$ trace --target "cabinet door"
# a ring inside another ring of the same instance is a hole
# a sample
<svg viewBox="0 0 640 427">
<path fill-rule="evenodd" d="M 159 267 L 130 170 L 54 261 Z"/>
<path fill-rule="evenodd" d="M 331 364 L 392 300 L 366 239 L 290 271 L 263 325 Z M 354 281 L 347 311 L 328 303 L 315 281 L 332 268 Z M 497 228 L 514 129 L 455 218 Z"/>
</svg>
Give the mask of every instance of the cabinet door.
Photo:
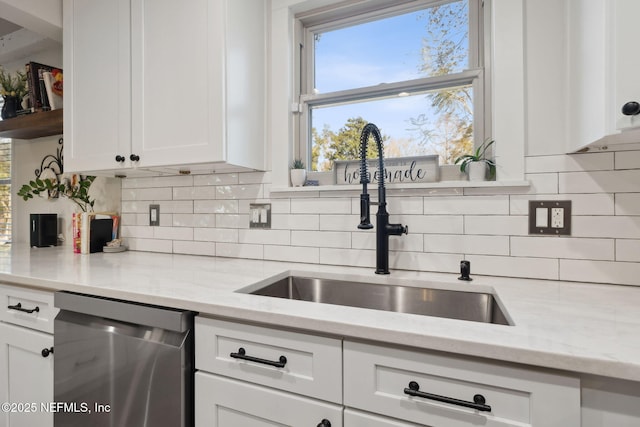
<svg viewBox="0 0 640 427">
<path fill-rule="evenodd" d="M 640 127 L 640 115 L 628 116 L 622 114 L 621 109 L 624 104 L 630 101 L 640 102 L 640 77 L 637 72 L 640 67 L 640 57 L 637 53 L 637 36 L 638 18 L 640 14 L 640 2 L 636 0 L 616 0 L 612 2 L 614 10 L 613 17 L 614 66 L 616 105 L 615 104 L 616 123 L 617 129 L 624 129 L 632 127 Z"/>
<path fill-rule="evenodd" d="M 213 117 L 220 122 L 222 112 L 220 108 L 223 97 L 224 26 L 216 25 L 220 15 L 224 16 L 224 1 L 194 0 L 183 2 L 172 0 L 132 0 L 132 99 L 133 153 L 140 157 L 138 165 L 142 167 L 162 166 L 223 160 L 222 141 L 213 131 L 222 132 L 222 126 L 211 127 L 209 119 Z"/>
<path fill-rule="evenodd" d="M 419 427 L 424 425 L 414 424 L 371 414 L 358 411 L 347 408 L 344 412 L 344 423 L 346 427 Z"/>
<path fill-rule="evenodd" d="M 46 410 L 41 404 L 47 404 L 53 401 L 53 353 L 43 357 L 42 350 L 53 348 L 53 336 L 21 327 L 0 323 L 0 402 L 7 402 L 13 406 L 9 412 L 0 411 L 0 427 L 53 427 L 53 413 Z"/>
<path fill-rule="evenodd" d="M 246 427 L 289 426 L 293 427 L 308 426 L 316 426 L 324 419 L 329 420 L 332 427 L 342 427 L 342 410 L 340 406 L 313 400 L 304 397 L 226 378 L 198 371 L 195 376 L 195 427 Z"/>
<path fill-rule="evenodd" d="M 130 0 L 101 1 L 97 0 L 63 0 L 65 97 L 64 104 L 65 172 L 82 172 L 126 168 L 130 164 L 131 128 L 130 20 Z M 116 162 L 116 155 L 125 158 L 125 162 Z"/>
</svg>

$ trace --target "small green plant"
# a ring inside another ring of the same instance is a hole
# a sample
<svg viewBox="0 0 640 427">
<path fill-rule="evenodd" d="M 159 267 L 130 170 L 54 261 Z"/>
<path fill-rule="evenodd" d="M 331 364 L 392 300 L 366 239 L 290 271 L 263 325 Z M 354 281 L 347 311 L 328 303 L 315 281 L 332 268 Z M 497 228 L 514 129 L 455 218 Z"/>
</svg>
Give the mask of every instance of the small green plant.
<svg viewBox="0 0 640 427">
<path fill-rule="evenodd" d="M 44 179 L 37 178 L 22 186 L 18 192 L 17 195 L 23 198 L 23 200 L 27 201 L 37 195 L 47 192 L 49 194 L 56 192 L 62 196 L 66 197 L 78 205 L 83 212 L 93 211 L 93 207 L 95 202 L 88 193 L 90 187 L 96 176 L 91 176 L 79 177 L 76 183 L 66 180 L 60 184 L 48 178 Z"/>
<path fill-rule="evenodd" d="M 27 81 L 26 74 L 19 71 L 16 72 L 15 76 L 5 71 L 1 65 L 0 68 L 0 93 L 3 97 L 10 96 L 14 96 L 21 100 L 27 93 L 26 85 Z"/>
<path fill-rule="evenodd" d="M 297 159 L 293 161 L 291 165 L 291 169 L 305 169 L 305 166 L 301 159 Z"/>
<path fill-rule="evenodd" d="M 477 162 L 483 162 L 487 164 L 489 168 L 490 179 L 495 175 L 496 168 L 494 160 L 485 158 L 486 152 L 491 145 L 495 143 L 495 140 L 490 140 L 488 139 L 481 144 L 472 154 L 466 154 L 459 157 L 455 160 L 455 164 L 460 164 L 460 172 L 467 172 L 467 167 L 470 163 Z"/>
</svg>

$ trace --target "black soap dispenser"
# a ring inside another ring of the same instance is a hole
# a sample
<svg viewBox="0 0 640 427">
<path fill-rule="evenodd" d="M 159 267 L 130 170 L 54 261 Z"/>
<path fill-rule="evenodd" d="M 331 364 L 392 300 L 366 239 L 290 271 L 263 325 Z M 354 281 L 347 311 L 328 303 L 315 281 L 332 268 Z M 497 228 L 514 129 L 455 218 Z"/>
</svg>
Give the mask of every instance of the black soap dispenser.
<svg viewBox="0 0 640 427">
<path fill-rule="evenodd" d="M 474 280 L 470 277 L 470 261 L 466 260 L 462 260 L 460 263 L 460 272 L 461 276 L 457 279 L 466 281 L 470 281 Z"/>
</svg>

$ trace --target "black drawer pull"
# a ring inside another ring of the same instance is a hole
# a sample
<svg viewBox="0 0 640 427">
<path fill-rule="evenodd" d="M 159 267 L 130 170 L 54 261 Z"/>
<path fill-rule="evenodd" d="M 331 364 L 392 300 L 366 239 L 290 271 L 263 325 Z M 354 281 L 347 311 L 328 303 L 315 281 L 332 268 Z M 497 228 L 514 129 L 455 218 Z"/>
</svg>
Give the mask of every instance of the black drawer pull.
<svg viewBox="0 0 640 427">
<path fill-rule="evenodd" d="M 46 348 L 44 348 L 41 352 L 42 357 L 48 357 L 49 355 L 54 353 L 54 348 L 52 347 L 48 349 Z"/>
<path fill-rule="evenodd" d="M 267 365 L 272 366 L 279 368 L 283 368 L 287 362 L 287 358 L 283 355 L 279 356 L 279 361 L 273 361 L 259 358 L 251 356 L 247 356 L 245 349 L 241 347 L 239 348 L 237 353 L 230 353 L 230 357 Z"/>
<path fill-rule="evenodd" d="M 12 305 L 7 306 L 8 310 L 9 309 L 15 310 L 27 313 L 39 312 L 40 310 L 38 306 L 32 309 L 26 309 L 22 307 L 21 303 L 17 303 L 17 304 L 12 306 Z"/>
<path fill-rule="evenodd" d="M 419 391 L 419 385 L 416 381 L 411 381 L 408 388 L 404 388 L 404 393 L 408 395 L 437 401 L 475 409 L 479 411 L 485 411 L 490 412 L 492 409 L 490 405 L 486 405 L 484 396 L 480 394 L 474 395 L 473 402 L 453 398 Z"/>
<path fill-rule="evenodd" d="M 329 420 L 325 419 L 324 419 L 316 426 L 319 427 L 331 427 L 331 424 Z"/>
</svg>

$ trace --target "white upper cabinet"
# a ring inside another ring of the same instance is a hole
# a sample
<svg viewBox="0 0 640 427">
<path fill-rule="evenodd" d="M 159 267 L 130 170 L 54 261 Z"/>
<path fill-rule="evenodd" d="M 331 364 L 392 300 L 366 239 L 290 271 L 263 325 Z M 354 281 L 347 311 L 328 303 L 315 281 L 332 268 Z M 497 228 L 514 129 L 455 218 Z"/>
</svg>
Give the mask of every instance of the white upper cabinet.
<svg viewBox="0 0 640 427">
<path fill-rule="evenodd" d="M 93 0 L 64 0 L 64 64 L 66 85 L 65 104 L 65 170 L 71 172 L 100 172 L 124 174 L 137 170 L 154 173 L 175 173 L 179 170 L 197 172 L 218 169 L 264 169 L 266 99 L 266 2 L 259 0 L 192 0 L 188 2 L 176 2 L 172 0 L 119 0 L 112 2 Z"/>
<path fill-rule="evenodd" d="M 567 20 L 568 24 L 569 70 L 568 78 L 569 90 L 569 139 L 568 152 L 587 150 L 618 149 L 633 149 L 640 144 L 640 115 L 631 116 L 622 113 L 623 106 L 629 102 L 640 102 L 640 80 L 635 70 L 640 69 L 640 57 L 635 53 L 637 49 L 635 36 L 637 18 L 640 14 L 640 3 L 636 0 L 568 0 Z"/>
</svg>

